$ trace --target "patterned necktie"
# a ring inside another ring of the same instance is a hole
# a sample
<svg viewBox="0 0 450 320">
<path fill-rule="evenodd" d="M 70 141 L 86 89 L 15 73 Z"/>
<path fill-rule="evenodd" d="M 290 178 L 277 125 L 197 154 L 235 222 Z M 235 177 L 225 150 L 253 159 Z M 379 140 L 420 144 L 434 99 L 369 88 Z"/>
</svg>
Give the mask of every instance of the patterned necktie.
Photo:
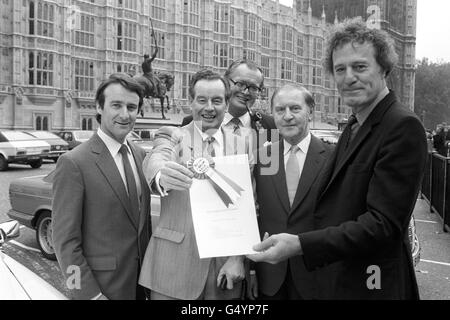
<svg viewBox="0 0 450 320">
<path fill-rule="evenodd" d="M 215 140 L 215 138 L 213 137 L 209 137 L 205 140 L 207 144 L 206 151 L 209 156 L 214 157 L 216 156 L 213 144 Z"/>
<path fill-rule="evenodd" d="M 241 135 L 241 129 L 240 131 L 241 123 L 241 122 L 239 118 L 234 117 L 230 122 L 233 126 L 233 133 L 239 136 Z"/>
<path fill-rule="evenodd" d="M 136 223 L 139 221 L 139 199 L 137 189 L 136 182 L 132 168 L 129 160 L 128 153 L 128 147 L 123 143 L 119 151 L 121 153 L 123 162 L 126 179 L 127 185 L 128 195 L 129 197 L 131 210 Z"/>
<path fill-rule="evenodd" d="M 290 154 L 286 166 L 286 181 L 290 206 L 292 206 L 295 196 L 300 177 L 300 173 L 299 164 L 296 154 L 299 149 L 298 145 L 293 145 L 290 149 Z"/>
</svg>

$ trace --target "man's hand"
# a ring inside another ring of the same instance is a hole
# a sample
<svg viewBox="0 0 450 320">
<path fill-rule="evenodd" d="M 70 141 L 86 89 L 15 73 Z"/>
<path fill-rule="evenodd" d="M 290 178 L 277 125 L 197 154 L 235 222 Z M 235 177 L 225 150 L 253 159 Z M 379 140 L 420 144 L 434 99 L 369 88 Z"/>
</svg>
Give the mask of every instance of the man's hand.
<svg viewBox="0 0 450 320">
<path fill-rule="evenodd" d="M 251 269 L 250 274 L 248 279 L 247 294 L 247 298 L 251 300 L 256 300 L 258 297 L 258 283 L 255 271 Z"/>
<path fill-rule="evenodd" d="M 240 256 L 234 256 L 229 258 L 221 268 L 218 274 L 217 281 L 217 285 L 219 288 L 221 283 L 222 277 L 226 277 L 227 282 L 227 289 L 233 289 L 233 284 L 244 279 L 245 278 L 244 257 Z"/>
<path fill-rule="evenodd" d="M 159 182 L 160 186 L 166 191 L 171 190 L 182 190 L 189 189 L 192 184 L 193 173 L 187 168 L 177 163 L 172 161 L 168 161 L 162 169 L 160 170 L 161 174 Z"/>
<path fill-rule="evenodd" d="M 275 264 L 285 260 L 295 255 L 302 255 L 301 245 L 298 237 L 299 236 L 285 233 L 276 234 L 264 239 L 262 242 L 254 246 L 253 249 L 254 250 L 262 253 L 247 255 L 248 258 L 256 262 L 265 262 Z"/>
</svg>

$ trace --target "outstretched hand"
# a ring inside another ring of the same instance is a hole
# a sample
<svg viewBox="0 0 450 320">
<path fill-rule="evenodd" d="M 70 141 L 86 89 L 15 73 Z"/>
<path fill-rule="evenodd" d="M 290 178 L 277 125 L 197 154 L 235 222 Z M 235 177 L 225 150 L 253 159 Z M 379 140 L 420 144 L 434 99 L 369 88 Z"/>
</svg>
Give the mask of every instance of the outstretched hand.
<svg viewBox="0 0 450 320">
<path fill-rule="evenodd" d="M 275 264 L 288 259 L 293 256 L 302 254 L 301 246 L 300 241 L 297 235 L 289 234 L 286 233 L 276 234 L 269 237 L 268 236 L 267 232 L 262 242 L 254 246 L 252 249 L 260 253 L 258 253 L 246 256 L 248 258 L 256 262 L 265 262 Z"/>
<path fill-rule="evenodd" d="M 193 175 L 192 171 L 182 165 L 172 161 L 168 161 L 165 165 L 161 170 L 161 174 L 159 182 L 160 186 L 166 190 L 182 190 L 189 189 L 192 184 Z"/>
</svg>

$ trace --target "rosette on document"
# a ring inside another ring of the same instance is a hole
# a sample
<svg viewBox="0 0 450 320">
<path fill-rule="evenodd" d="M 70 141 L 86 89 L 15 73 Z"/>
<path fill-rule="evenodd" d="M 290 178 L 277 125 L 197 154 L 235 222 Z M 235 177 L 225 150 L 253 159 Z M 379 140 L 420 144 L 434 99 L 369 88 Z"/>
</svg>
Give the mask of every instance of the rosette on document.
<svg viewBox="0 0 450 320">
<path fill-rule="evenodd" d="M 187 162 L 187 166 L 194 174 L 194 178 L 202 180 L 207 179 L 213 188 L 228 209 L 230 203 L 235 205 L 241 196 L 244 189 L 231 179 L 227 177 L 222 173 L 215 168 L 214 160 L 210 157 L 198 157 L 196 158 L 192 158 Z"/>
</svg>

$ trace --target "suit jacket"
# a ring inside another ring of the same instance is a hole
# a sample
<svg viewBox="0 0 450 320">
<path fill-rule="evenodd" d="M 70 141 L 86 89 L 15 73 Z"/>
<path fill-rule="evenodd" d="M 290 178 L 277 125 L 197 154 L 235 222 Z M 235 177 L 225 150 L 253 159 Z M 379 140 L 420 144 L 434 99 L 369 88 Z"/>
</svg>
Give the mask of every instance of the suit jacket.
<svg viewBox="0 0 450 320">
<path fill-rule="evenodd" d="M 268 166 L 258 163 L 255 169 L 255 177 L 258 203 L 259 207 L 259 229 L 262 237 L 264 233 L 274 234 L 286 232 L 292 234 L 296 234 L 313 230 L 313 214 L 319 178 L 318 177 L 332 150 L 331 146 L 325 144 L 319 139 L 312 135 L 310 144 L 292 207 L 289 202 L 286 181 L 286 176 L 284 164 L 284 141 L 277 142 L 272 145 L 272 150 L 279 150 L 279 152 L 273 152 L 271 157 L 275 157 L 279 165 L 279 169 L 276 174 L 272 175 L 261 174 L 261 167 Z M 287 275 L 288 265 L 290 265 L 291 275 L 297 290 L 304 299 L 310 299 L 314 297 L 314 292 L 316 287 L 314 273 L 306 270 L 303 260 L 299 255 L 277 264 L 256 263 L 256 272 L 259 290 L 265 295 L 272 296 L 278 292 Z"/>
<path fill-rule="evenodd" d="M 408 237 L 408 226 L 416 201 L 426 162 L 427 148 L 424 128 L 416 115 L 397 102 L 394 93 L 390 92 L 375 108 L 354 137 L 340 163 L 336 163 L 336 152 L 325 169 L 319 188 L 319 196 L 314 215 L 314 231 L 299 234 L 305 266 L 310 270 L 318 269 L 319 291 L 318 299 L 418 299 L 419 297 Z M 341 138 L 336 148 L 337 152 L 343 142 Z"/>
<path fill-rule="evenodd" d="M 196 242 L 191 212 L 189 190 L 170 190 L 168 196 L 161 197 L 161 209 L 159 223 L 153 234 L 146 252 L 139 282 L 143 286 L 164 295 L 179 299 L 191 300 L 199 297 L 205 286 L 210 266 L 211 259 L 200 259 Z M 154 178 L 167 161 L 174 161 L 178 163 L 184 163 L 191 158 L 192 153 L 195 157 L 202 154 L 202 140 L 199 132 L 191 122 L 188 126 L 181 128 L 163 127 L 157 132 L 153 150 L 144 161 L 144 170 L 148 183 L 152 185 Z M 223 130 L 226 154 L 241 154 L 249 151 L 248 145 L 241 148 L 235 145 L 245 143 L 244 139 Z M 216 276 L 228 257 L 216 258 Z M 240 293 L 238 286 L 230 294 L 239 297 Z"/>
<path fill-rule="evenodd" d="M 135 159 L 141 182 L 142 196 L 141 195 L 139 221 L 136 221 L 132 214 L 126 189 L 116 165 L 108 149 L 98 135 L 94 135 L 89 141 L 60 157 L 57 164 L 53 186 L 53 238 L 56 255 L 65 278 L 72 276 L 71 266 L 79 266 L 81 278 L 80 287 L 70 290 L 75 299 L 91 299 L 100 292 L 110 299 L 135 299 L 139 264 L 149 240 L 151 231 L 150 206 L 150 194 L 141 166 L 146 152 L 130 142 L 130 146 Z"/>
</svg>

